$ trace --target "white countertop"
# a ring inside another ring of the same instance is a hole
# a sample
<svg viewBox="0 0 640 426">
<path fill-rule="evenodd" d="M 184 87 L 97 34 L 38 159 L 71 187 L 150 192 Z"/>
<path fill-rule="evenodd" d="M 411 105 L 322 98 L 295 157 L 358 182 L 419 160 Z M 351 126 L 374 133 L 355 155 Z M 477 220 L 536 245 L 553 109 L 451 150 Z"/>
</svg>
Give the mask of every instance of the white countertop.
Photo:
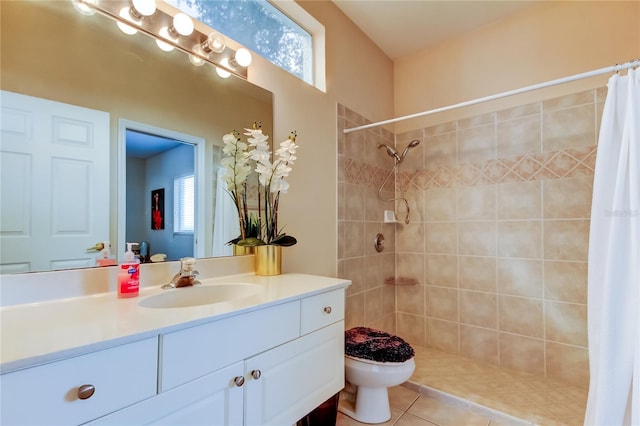
<svg viewBox="0 0 640 426">
<path fill-rule="evenodd" d="M 161 290 L 160 286 L 141 288 L 139 297 L 124 299 L 117 298 L 117 294 L 113 292 L 34 303 L 24 304 L 0 308 L 0 372 L 4 373 L 121 344 L 250 311 L 332 290 L 346 287 L 350 284 L 348 280 L 301 274 L 284 274 L 276 276 L 257 276 L 251 273 L 202 280 L 205 286 L 226 283 L 249 283 L 263 285 L 266 290 L 256 295 L 221 303 L 189 307 L 156 309 L 138 306 L 143 299 L 168 291 L 178 292 L 184 289 Z"/>
</svg>

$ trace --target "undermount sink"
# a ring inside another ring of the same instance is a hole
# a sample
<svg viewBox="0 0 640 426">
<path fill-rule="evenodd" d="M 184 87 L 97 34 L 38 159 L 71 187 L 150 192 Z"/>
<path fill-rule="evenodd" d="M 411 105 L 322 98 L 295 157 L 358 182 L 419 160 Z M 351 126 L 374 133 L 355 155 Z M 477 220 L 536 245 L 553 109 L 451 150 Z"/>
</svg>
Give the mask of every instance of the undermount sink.
<svg viewBox="0 0 640 426">
<path fill-rule="evenodd" d="M 179 308 L 213 304 L 232 301 L 256 295 L 263 291 L 264 287 L 256 284 L 242 283 L 227 284 L 201 285 L 190 287 L 184 287 L 165 290 L 163 293 L 143 299 L 139 303 L 140 306 L 148 308 Z"/>
</svg>

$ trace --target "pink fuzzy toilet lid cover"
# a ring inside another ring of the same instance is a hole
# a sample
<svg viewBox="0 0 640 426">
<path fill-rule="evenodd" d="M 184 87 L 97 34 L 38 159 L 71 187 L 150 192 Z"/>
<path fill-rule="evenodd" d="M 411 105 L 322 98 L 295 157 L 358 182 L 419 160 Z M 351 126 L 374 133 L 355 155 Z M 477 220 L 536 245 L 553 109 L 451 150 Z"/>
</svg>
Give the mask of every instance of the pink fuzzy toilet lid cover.
<svg viewBox="0 0 640 426">
<path fill-rule="evenodd" d="M 401 338 L 383 331 L 365 327 L 355 327 L 345 331 L 345 354 L 352 357 L 370 360 L 378 362 L 404 362 L 412 358 L 415 354 L 413 348 L 405 341 Z"/>
</svg>

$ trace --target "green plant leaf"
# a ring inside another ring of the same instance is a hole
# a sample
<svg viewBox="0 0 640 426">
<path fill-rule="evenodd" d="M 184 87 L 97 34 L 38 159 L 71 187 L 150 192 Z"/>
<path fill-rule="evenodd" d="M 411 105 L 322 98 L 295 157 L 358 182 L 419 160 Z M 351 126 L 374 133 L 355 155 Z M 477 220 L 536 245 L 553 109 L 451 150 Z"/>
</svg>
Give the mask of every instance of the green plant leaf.
<svg viewBox="0 0 640 426">
<path fill-rule="evenodd" d="M 232 245 L 236 244 L 240 241 L 241 237 L 240 236 L 231 240 L 224 244 L 227 245 Z"/>
<path fill-rule="evenodd" d="M 295 245 L 297 242 L 296 238 L 285 234 L 281 234 L 271 241 L 271 244 L 275 245 L 284 246 L 286 247 Z"/>
</svg>

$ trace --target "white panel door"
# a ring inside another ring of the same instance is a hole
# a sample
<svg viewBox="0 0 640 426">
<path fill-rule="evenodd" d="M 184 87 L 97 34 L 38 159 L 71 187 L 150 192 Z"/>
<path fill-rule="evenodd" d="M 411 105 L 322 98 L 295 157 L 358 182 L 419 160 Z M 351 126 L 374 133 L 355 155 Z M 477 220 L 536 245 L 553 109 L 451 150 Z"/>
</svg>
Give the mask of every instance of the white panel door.
<svg viewBox="0 0 640 426">
<path fill-rule="evenodd" d="M 98 242 L 109 239 L 109 113 L 4 91 L 0 91 L 0 138 L 0 250 L 1 255 L 0 272 L 5 273 L 39 271 L 94 266 L 96 254 L 85 250 Z"/>
</svg>

